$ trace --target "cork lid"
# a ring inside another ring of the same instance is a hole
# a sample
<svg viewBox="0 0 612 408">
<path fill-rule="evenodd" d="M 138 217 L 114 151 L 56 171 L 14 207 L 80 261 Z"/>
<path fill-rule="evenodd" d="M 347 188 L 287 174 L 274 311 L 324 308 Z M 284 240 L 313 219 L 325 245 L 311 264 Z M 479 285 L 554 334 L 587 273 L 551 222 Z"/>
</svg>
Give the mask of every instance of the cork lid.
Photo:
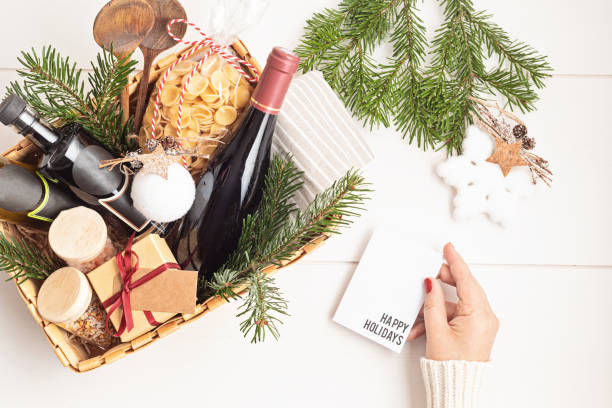
<svg viewBox="0 0 612 408">
<path fill-rule="evenodd" d="M 104 249 L 107 239 L 107 228 L 105 223 L 101 216 L 95 211 L 83 206 L 62 211 L 56 218 L 51 225 L 48 236 L 50 246 L 56 254 L 67 262 L 87 262 L 92 260 L 98 256 Z"/>
<path fill-rule="evenodd" d="M 43 283 L 39 291 L 37 305 L 38 311 L 42 318 L 53 323 L 62 323 L 74 321 L 86 311 L 91 301 L 92 294 L 92 290 L 87 279 L 84 274 L 75 268 L 69 267 L 64 267 L 51 274 Z"/>
</svg>

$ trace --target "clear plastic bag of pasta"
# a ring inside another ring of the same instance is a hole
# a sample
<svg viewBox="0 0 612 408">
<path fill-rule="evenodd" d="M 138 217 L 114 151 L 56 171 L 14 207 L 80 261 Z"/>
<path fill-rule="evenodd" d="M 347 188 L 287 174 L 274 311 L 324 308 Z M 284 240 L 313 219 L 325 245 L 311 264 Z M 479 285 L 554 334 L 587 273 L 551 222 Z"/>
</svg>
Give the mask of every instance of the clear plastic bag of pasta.
<svg viewBox="0 0 612 408">
<path fill-rule="evenodd" d="M 246 76 L 241 73 L 229 62 L 218 54 L 212 53 L 203 61 L 197 71 L 193 72 L 200 61 L 209 53 L 209 47 L 204 47 L 192 56 L 179 63 L 167 74 L 159 99 L 159 115 L 155 129 L 155 135 L 151 134 L 157 94 L 163 75 L 158 79 L 145 113 L 139 135 L 141 145 L 151 137 L 163 141 L 169 141 L 180 133 L 180 140 L 182 148 L 195 151 L 194 160 L 188 159 L 192 173 L 196 174 L 204 172 L 210 159 L 220 149 L 239 123 L 242 115 L 246 110 L 254 88 Z M 206 35 L 212 37 L 216 44 L 223 47 L 231 45 L 239 32 L 258 19 L 267 1 L 242 1 L 209 1 L 214 12 L 208 14 L 208 18 L 201 27 Z M 242 13 L 229 13 L 232 2 Z M 181 110 L 181 94 L 184 90 Z M 181 131 L 178 133 L 179 117 Z"/>
</svg>

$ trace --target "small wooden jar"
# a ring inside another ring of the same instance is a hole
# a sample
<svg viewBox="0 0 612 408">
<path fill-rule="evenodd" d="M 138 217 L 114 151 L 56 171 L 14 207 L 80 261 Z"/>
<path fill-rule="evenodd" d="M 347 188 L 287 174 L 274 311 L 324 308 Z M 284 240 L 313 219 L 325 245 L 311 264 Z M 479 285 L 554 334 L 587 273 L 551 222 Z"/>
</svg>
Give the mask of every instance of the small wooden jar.
<svg viewBox="0 0 612 408">
<path fill-rule="evenodd" d="M 38 294 L 37 303 L 38 310 L 43 319 L 56 324 L 71 333 L 103 349 L 109 349 L 114 343 L 112 335 L 106 331 L 105 324 L 106 313 L 98 298 L 93 292 L 85 274 L 72 267 L 64 267 L 51 274 L 43 283 Z"/>
<path fill-rule="evenodd" d="M 106 224 L 101 216 L 95 211 L 86 207 L 80 206 L 61 212 L 51 225 L 48 236 L 51 249 L 69 265 L 84 273 L 88 273 L 115 256 L 117 252 L 108 236 Z"/>
</svg>

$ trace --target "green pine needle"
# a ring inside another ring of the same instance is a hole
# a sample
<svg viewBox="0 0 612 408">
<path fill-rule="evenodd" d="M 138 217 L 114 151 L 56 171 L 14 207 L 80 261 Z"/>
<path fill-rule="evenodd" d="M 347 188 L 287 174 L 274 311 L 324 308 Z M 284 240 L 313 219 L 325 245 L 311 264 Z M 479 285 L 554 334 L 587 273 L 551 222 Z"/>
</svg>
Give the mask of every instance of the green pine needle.
<svg viewBox="0 0 612 408">
<path fill-rule="evenodd" d="M 22 282 L 30 278 L 37 279 L 45 279 L 49 274 L 63 266 L 59 260 L 49 257 L 40 253 L 39 249 L 21 240 L 9 240 L 0 232 L 0 268 L 11 275 L 7 280 L 24 278 Z"/>
<path fill-rule="evenodd" d="M 475 11 L 471 0 L 438 0 L 444 11 L 445 19 L 428 48 L 423 23 L 418 15 L 417 0 L 343 0 L 336 9 L 326 9 L 307 20 L 304 37 L 295 51 L 302 57 L 301 68 L 304 72 L 316 69 L 321 70 L 329 83 L 356 117 L 369 127 L 394 125 L 410 143 L 416 143 L 419 148 L 446 148 L 449 153 L 460 152 L 466 127 L 472 122 L 470 114 L 475 109 L 471 98 L 485 99 L 489 96 L 500 95 L 505 98 L 510 109 L 517 108 L 523 112 L 533 110 L 538 97 L 535 90 L 543 87 L 545 78 L 550 76 L 551 68 L 545 57 L 526 44 L 513 40 L 484 13 Z M 386 39 L 393 47 L 393 55 L 383 63 L 377 63 L 372 56 L 379 44 Z M 487 70 L 484 64 L 490 59 L 497 62 L 495 68 Z M 427 52 L 431 56 L 429 64 L 424 65 Z"/>
<path fill-rule="evenodd" d="M 251 344 L 265 340 L 266 333 L 269 332 L 276 340 L 281 335 L 277 326 L 283 322 L 278 318 L 282 315 L 288 315 L 287 310 L 287 302 L 282 296 L 279 290 L 274 284 L 274 280 L 271 276 L 266 276 L 262 271 L 258 271 L 247 276 L 247 287 L 248 291 L 243 303 L 239 309 L 240 311 L 237 317 L 246 317 L 241 323 L 240 328 L 246 338 L 252 332 Z"/>
<path fill-rule="evenodd" d="M 302 174 L 288 156 L 276 155 L 272 160 L 265 184 L 262 202 L 258 210 L 244 220 L 242 232 L 237 249 L 222 268 L 214 274 L 212 282 L 202 282 L 216 294 L 226 299 L 237 297 L 235 289 L 248 288 L 248 293 L 245 297 L 238 316 L 246 318 L 241 324 L 241 329 L 245 336 L 252 334 L 252 342 L 263 341 L 267 330 L 277 339 L 279 334 L 278 327 L 280 315 L 286 315 L 287 303 L 282 297 L 271 276 L 264 276 L 263 269 L 270 265 L 280 265 L 291 258 L 306 243 L 324 233 L 338 233 L 338 227 L 351 225 L 351 217 L 358 216 L 366 196 L 370 192 L 362 176 L 354 171 L 350 171 L 325 191 L 317 196 L 305 211 L 298 210 L 292 202 L 292 198 L 302 185 Z"/>
<path fill-rule="evenodd" d="M 112 50 L 104 51 L 97 55 L 96 61 L 91 63 L 92 71 L 87 74 L 87 82 L 89 90 L 85 92 L 86 84 L 82 77 L 82 71 L 76 68 L 76 63 L 72 63 L 68 57 L 62 57 L 52 46 L 43 47 L 40 56 L 33 48 L 31 52 L 23 52 L 18 60 L 24 68 L 17 71 L 24 83 L 12 82 L 6 92 L 18 94 L 47 121 L 61 124 L 78 123 L 113 154 L 125 153 L 129 148 L 127 138 L 132 125 L 131 119 L 124 125 L 122 120 L 123 114 L 118 101 L 118 97 L 125 86 L 136 64 L 129 56 L 119 59 L 112 55 Z"/>
</svg>

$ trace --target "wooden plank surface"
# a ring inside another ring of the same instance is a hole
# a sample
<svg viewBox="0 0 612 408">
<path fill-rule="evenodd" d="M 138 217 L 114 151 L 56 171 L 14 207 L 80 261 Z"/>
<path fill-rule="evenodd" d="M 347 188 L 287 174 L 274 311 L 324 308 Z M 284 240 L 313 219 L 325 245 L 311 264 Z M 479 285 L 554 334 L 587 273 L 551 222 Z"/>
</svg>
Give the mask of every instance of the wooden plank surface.
<svg viewBox="0 0 612 408">
<path fill-rule="evenodd" d="M 197 401 L 212 406 L 296 407 L 329 406 L 358 407 L 424 407 L 424 394 L 418 361 L 425 351 L 423 339 L 409 343 L 401 354 L 394 353 L 332 322 L 331 318 L 354 269 L 354 264 L 315 264 L 304 261 L 278 274 L 277 279 L 290 303 L 291 318 L 285 318 L 280 340 L 252 346 L 239 332 L 235 304 L 225 306 L 148 348 L 91 373 L 78 375 L 62 368 L 25 308 L 16 307 L 21 301 L 11 285 L 0 286 L 0 310 L 4 311 L 0 380 L 0 388 L 5 406 L 20 406 L 23 401 L 44 403 L 48 406 L 80 407 L 84 400 L 92 407 L 105 407 L 116 401 L 132 402 L 144 406 L 183 406 Z M 485 406 L 500 408 L 531 407 L 567 407 L 584 406 L 602 408 L 612 406 L 609 381 L 612 376 L 612 353 L 608 346 L 612 333 L 612 298 L 608 294 L 612 279 L 612 269 L 595 268 L 478 266 L 473 271 L 481 281 L 502 324 L 493 353 L 494 367 L 487 379 Z M 57 392 L 57 384 L 70 388 L 70 399 Z M 129 386 L 117 386 L 122 381 L 129 381 Z"/>
<path fill-rule="evenodd" d="M 494 21 L 506 29 L 512 37 L 527 42 L 551 57 L 556 72 L 566 74 L 612 74 L 612 63 L 609 52 L 602 48 L 603 42 L 612 37 L 612 26 L 607 22 L 612 12 L 612 3 L 607 0 L 589 0 L 577 3 L 570 0 L 518 0 L 510 2 L 491 0 L 474 0 L 476 10 L 486 10 L 495 16 Z M 91 34 L 95 16 L 106 0 L 77 1 L 67 0 L 34 0 L 2 2 L 3 33 L 16 33 L 4 39 L 0 54 L 0 67 L 16 67 L 15 59 L 21 50 L 53 43 L 65 53 L 72 56 L 80 66 L 85 67 L 98 50 Z M 312 13 L 337 4 L 335 0 L 312 0 L 304 2 L 273 0 L 257 26 L 245 30 L 242 37 L 256 39 L 248 44 L 257 57 L 265 57 L 271 46 L 280 43 L 289 46 L 297 44 L 304 22 Z M 198 25 L 205 21 L 211 1 L 193 0 L 182 0 L 190 20 Z M 441 11 L 435 2 L 423 2 L 421 15 L 427 24 L 430 37 L 441 20 Z M 199 38 L 195 33 L 189 33 L 187 39 Z M 141 58 L 138 50 L 136 57 Z"/>
<path fill-rule="evenodd" d="M 424 152 L 415 149 L 398 138 L 395 132 L 386 130 L 374 132 L 367 139 L 374 149 L 377 159 L 365 170 L 366 178 L 374 183 L 374 200 L 368 204 L 370 210 L 349 233 L 337 237 L 315 254 L 313 259 L 331 261 L 358 260 L 369 235 L 377 225 L 390 224 L 437 245 L 452 240 L 464 251 L 466 258 L 475 263 L 507 264 L 602 265 L 612 265 L 612 253 L 609 249 L 609 232 L 612 227 L 612 192 L 609 179 L 612 174 L 612 162 L 609 158 L 612 136 L 608 122 L 610 105 L 608 96 L 612 91 L 612 78 L 555 77 L 548 81 L 548 87 L 542 91 L 538 110 L 525 116 L 531 134 L 537 139 L 536 151 L 550 161 L 555 176 L 551 189 L 541 184 L 533 195 L 521 201 L 513 224 L 505 229 L 490 222 L 484 216 L 467 221 L 454 221 L 451 216 L 453 192 L 435 174 L 435 166 L 446 158 L 444 153 Z"/>
<path fill-rule="evenodd" d="M 118 403 L 155 406 L 178 405 L 296 407 L 356 406 L 423 407 L 425 398 L 417 360 L 425 353 L 422 339 L 410 344 L 399 356 L 333 323 L 331 318 L 371 232 L 379 224 L 396 224 L 410 236 L 435 245 L 452 239 L 464 253 L 484 286 L 502 324 L 493 354 L 494 368 L 487 381 L 485 407 L 611 407 L 612 355 L 608 345 L 612 337 L 612 298 L 607 294 L 612 283 L 612 254 L 608 232 L 612 227 L 612 193 L 610 188 L 612 136 L 608 120 L 612 87 L 612 54 L 604 47 L 611 34 L 612 1 L 589 0 L 578 3 L 567 0 L 513 1 L 475 0 L 476 8 L 488 10 L 510 34 L 549 55 L 555 70 L 536 112 L 524 117 L 538 142 L 537 151 L 550 161 L 556 178 L 552 189 L 541 188 L 519 208 L 517 225 L 503 230 L 483 219 L 457 223 L 450 218 L 452 192 L 434 175 L 434 166 L 444 158 L 442 153 L 422 152 L 404 143 L 393 130 L 377 130 L 367 137 L 378 158 L 364 171 L 377 190 L 368 212 L 350 231 L 333 238 L 302 262 L 277 275 L 283 293 L 289 298 L 291 317 L 285 319 L 281 340 L 254 346 L 240 336 L 235 305 L 224 306 L 175 334 L 106 368 L 79 377 L 62 367 L 11 284 L 0 285 L 0 309 L 4 328 L 0 340 L 0 390 L 3 406 L 19 406 L 104 407 Z M 34 0 L 27 2 L 5 2 L 0 6 L 3 40 L 0 50 L 0 89 L 17 76 L 14 71 L 19 50 L 51 43 L 85 68 L 98 50 L 91 35 L 93 18 L 105 1 Z M 273 0 L 258 25 L 240 34 L 262 64 L 273 45 L 296 46 L 305 20 L 314 12 L 338 2 L 333 0 L 289 1 Z M 205 19 L 210 1 L 182 0 L 190 19 L 198 24 Z M 441 18 L 436 2 L 424 2 L 422 14 L 431 35 Z M 0 126 L 0 151 L 19 141 L 19 137 Z M 58 382 L 69 394 L 57 394 Z M 400 258 L 388 268 L 408 263 Z M 129 386 L 118 386 L 118 381 L 129 381 Z"/>
</svg>

